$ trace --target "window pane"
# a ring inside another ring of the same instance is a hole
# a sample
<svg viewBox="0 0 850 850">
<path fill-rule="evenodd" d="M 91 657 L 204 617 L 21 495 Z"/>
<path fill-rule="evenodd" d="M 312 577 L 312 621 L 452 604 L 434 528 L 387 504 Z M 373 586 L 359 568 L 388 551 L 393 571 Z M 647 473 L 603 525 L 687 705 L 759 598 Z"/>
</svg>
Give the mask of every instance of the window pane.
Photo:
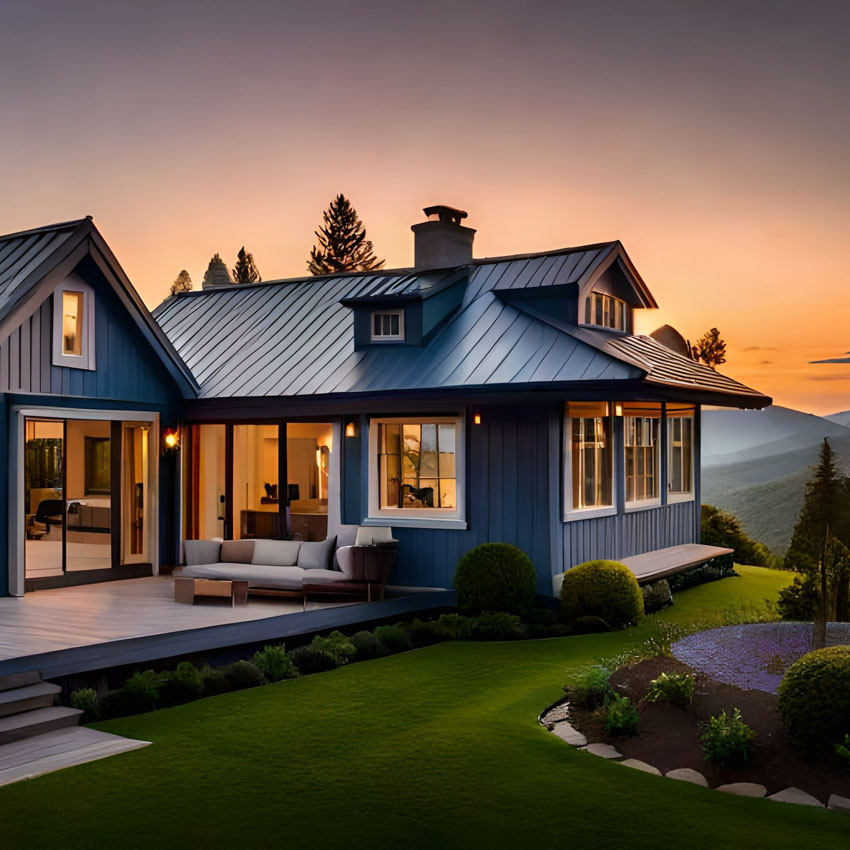
<svg viewBox="0 0 850 850">
<path fill-rule="evenodd" d="M 440 478 L 440 502 L 439 507 L 446 509 L 454 509 L 457 507 L 456 484 L 456 479 L 452 478 Z"/>
<path fill-rule="evenodd" d="M 585 301 L 585 318 L 584 320 L 586 324 L 590 324 L 592 320 L 591 316 L 592 306 L 591 302 L 591 298 L 592 297 L 588 296 Z"/>
<path fill-rule="evenodd" d="M 63 291 L 62 296 L 63 325 L 63 355 L 81 356 L 83 304 L 83 292 Z"/>
<path fill-rule="evenodd" d="M 595 323 L 598 325 L 603 325 L 603 305 L 602 298 L 599 294 L 594 296 L 595 304 Z"/>
<path fill-rule="evenodd" d="M 612 486 L 611 439 L 611 421 L 609 417 L 577 418 L 571 420 L 571 449 L 572 508 L 577 509 L 610 506 Z"/>
<path fill-rule="evenodd" d="M 390 319 L 390 331 L 393 336 L 398 336 L 400 332 L 399 316 L 398 314 L 394 314 L 389 317 Z"/>
</svg>

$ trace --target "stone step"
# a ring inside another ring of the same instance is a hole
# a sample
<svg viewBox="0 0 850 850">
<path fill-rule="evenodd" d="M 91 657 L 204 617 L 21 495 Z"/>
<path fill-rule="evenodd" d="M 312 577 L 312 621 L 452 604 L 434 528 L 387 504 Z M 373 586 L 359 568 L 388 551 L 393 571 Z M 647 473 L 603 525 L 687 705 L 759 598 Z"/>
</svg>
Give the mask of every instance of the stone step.
<svg viewBox="0 0 850 850">
<path fill-rule="evenodd" d="M 0 691 L 0 717 L 4 717 L 25 712 L 42 707 L 53 706 L 54 698 L 61 690 L 60 686 L 50 683 L 40 681 L 36 683 L 8 690 Z"/>
<path fill-rule="evenodd" d="M 40 672 L 34 671 L 8 674 L 0 676 L 0 692 L 12 689 L 23 687 L 41 682 Z"/>
<path fill-rule="evenodd" d="M 0 718 L 0 744 L 5 744 L 42 734 L 53 730 L 73 726 L 77 724 L 83 712 L 79 710 L 60 706 L 53 706 L 37 709 L 18 714 Z"/>
</svg>

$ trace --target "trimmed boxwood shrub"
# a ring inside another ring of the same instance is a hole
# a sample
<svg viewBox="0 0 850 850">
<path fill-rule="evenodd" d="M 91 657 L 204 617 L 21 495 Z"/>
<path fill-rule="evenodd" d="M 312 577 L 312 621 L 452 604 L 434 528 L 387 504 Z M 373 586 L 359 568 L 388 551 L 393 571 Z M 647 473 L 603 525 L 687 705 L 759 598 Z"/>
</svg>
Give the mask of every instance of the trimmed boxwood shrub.
<svg viewBox="0 0 850 850">
<path fill-rule="evenodd" d="M 379 626 L 374 629 L 374 635 L 390 653 L 396 653 L 405 651 L 411 649 L 411 643 L 406 630 L 401 624 L 396 624 L 392 625 L 383 625 Z"/>
<path fill-rule="evenodd" d="M 299 672 L 285 650 L 285 645 L 268 645 L 253 655 L 252 662 L 260 671 L 268 682 L 274 682 L 297 677 Z"/>
<path fill-rule="evenodd" d="M 520 619 L 517 615 L 499 611 L 483 612 L 475 621 L 472 627 L 471 635 L 474 640 L 508 640 L 523 639 L 528 635 Z"/>
<path fill-rule="evenodd" d="M 370 631 L 364 630 L 356 633 L 350 639 L 355 648 L 357 660 L 368 660 L 389 655 L 388 651 L 378 638 Z"/>
<path fill-rule="evenodd" d="M 415 618 L 406 628 L 411 644 L 418 648 L 454 639 L 454 631 L 451 626 L 438 620 L 424 621 Z"/>
<path fill-rule="evenodd" d="M 841 742 L 850 724 L 850 646 L 835 646 L 812 651 L 791 665 L 780 684 L 778 706 L 785 727 L 792 742 L 805 751 L 827 755 L 833 753 L 835 744 Z"/>
<path fill-rule="evenodd" d="M 143 712 L 152 710 L 156 707 L 159 700 L 159 694 L 157 684 L 157 675 L 152 669 L 142 672 L 136 672 L 124 682 L 120 689 L 124 694 L 131 713 Z"/>
<path fill-rule="evenodd" d="M 331 670 L 346 664 L 354 658 L 357 650 L 352 642 L 339 631 L 335 631 L 327 636 L 315 636 L 311 644 L 294 649 L 289 655 L 293 663 L 302 674 L 309 674 Z"/>
<path fill-rule="evenodd" d="M 477 546 L 462 556 L 458 563 L 454 578 L 454 586 L 457 591 L 458 607 L 463 611 L 474 613 L 485 611 L 502 611 L 516 614 L 524 612 L 532 606 L 536 593 L 536 572 L 530 559 L 523 551 L 513 545 L 502 543 L 487 543 Z"/>
<path fill-rule="evenodd" d="M 216 668 L 206 665 L 201 669 L 200 674 L 202 685 L 202 692 L 204 697 L 215 696 L 228 692 L 228 684 L 227 679 L 220 668 Z"/>
<path fill-rule="evenodd" d="M 239 660 L 219 668 L 225 680 L 226 690 L 231 691 L 240 690 L 258 686 L 266 683 L 263 675 L 257 667 L 249 661 Z"/>
<path fill-rule="evenodd" d="M 174 706 L 198 699 L 203 695 L 204 684 L 200 672 L 189 662 L 185 661 L 180 663 L 174 671 L 163 671 L 156 677 L 156 685 L 159 697 L 158 702 L 160 707 Z"/>
<path fill-rule="evenodd" d="M 470 638 L 474 619 L 470 617 L 456 613 L 449 613 L 441 615 L 437 621 L 442 625 L 446 627 L 452 636 L 451 640 L 466 640 Z"/>
<path fill-rule="evenodd" d="M 635 576 L 628 568 L 619 562 L 604 560 L 588 561 L 565 572 L 561 592 L 562 608 L 567 619 L 573 622 L 583 617 L 598 617 L 610 626 L 621 626 L 637 623 L 644 615 L 643 598 Z"/>
</svg>

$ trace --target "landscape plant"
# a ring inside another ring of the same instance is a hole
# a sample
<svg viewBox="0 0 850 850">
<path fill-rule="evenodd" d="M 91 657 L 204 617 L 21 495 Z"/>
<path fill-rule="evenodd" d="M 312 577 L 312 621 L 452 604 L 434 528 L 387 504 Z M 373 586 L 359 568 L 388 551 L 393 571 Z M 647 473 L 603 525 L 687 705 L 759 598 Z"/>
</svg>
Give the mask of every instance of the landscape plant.
<svg viewBox="0 0 850 850">
<path fill-rule="evenodd" d="M 501 611 L 490 611 L 481 613 L 475 620 L 471 630 L 471 637 L 476 640 L 511 640 L 522 639 L 527 636 L 527 632 L 519 616 Z"/>
<path fill-rule="evenodd" d="M 90 688 L 85 688 L 73 691 L 70 696 L 71 707 L 83 711 L 81 719 L 84 723 L 93 721 L 99 718 L 100 714 L 98 706 L 98 697 L 96 691 Z"/>
<path fill-rule="evenodd" d="M 755 733 L 743 720 L 739 709 L 735 708 L 731 716 L 726 713 L 725 709 L 700 725 L 700 739 L 705 759 L 724 767 L 732 767 L 746 763 L 750 760 Z"/>
<path fill-rule="evenodd" d="M 388 652 L 393 653 L 403 652 L 411 648 L 411 643 L 406 630 L 401 625 L 397 624 L 393 625 L 386 624 L 374 628 L 374 636 L 381 642 Z"/>
<path fill-rule="evenodd" d="M 157 683 L 157 674 L 152 669 L 141 672 L 137 671 L 123 683 L 120 689 L 126 697 L 128 704 L 132 706 L 135 711 L 141 712 L 153 710 L 159 701 L 159 693 Z"/>
<path fill-rule="evenodd" d="M 637 734 L 639 722 L 639 713 L 633 702 L 626 696 L 620 696 L 614 695 L 607 704 L 605 722 L 605 730 L 614 735 L 633 735 Z"/>
<path fill-rule="evenodd" d="M 650 686 L 645 697 L 648 702 L 665 702 L 684 709 L 690 705 L 694 697 L 695 678 L 693 674 L 675 672 L 671 673 L 663 672 L 655 679 L 650 682 Z"/>
<path fill-rule="evenodd" d="M 507 543 L 484 543 L 475 547 L 463 555 L 458 562 L 453 582 L 456 590 L 458 608 L 464 613 L 479 613 L 485 611 L 501 611 L 514 614 L 520 614 L 530 609 L 535 599 L 537 576 L 531 560 L 521 549 Z"/>
<path fill-rule="evenodd" d="M 225 680 L 228 691 L 240 690 L 255 687 L 266 683 L 263 675 L 255 665 L 246 660 L 238 660 L 219 668 Z"/>
<path fill-rule="evenodd" d="M 366 630 L 361 630 L 353 635 L 350 639 L 355 648 L 356 652 L 355 659 L 359 661 L 369 660 L 388 655 L 388 651 L 378 638 L 370 631 Z"/>
<path fill-rule="evenodd" d="M 568 620 L 574 622 L 583 617 L 598 617 L 610 626 L 623 626 L 639 622 L 644 615 L 643 598 L 635 576 L 627 567 L 617 561 L 597 560 L 583 563 L 566 571 L 561 590 L 562 609 Z"/>
<path fill-rule="evenodd" d="M 203 695 L 204 684 L 200 671 L 188 661 L 179 663 L 175 671 L 164 671 L 158 674 L 155 681 L 158 697 L 158 706 L 167 707 L 182 704 L 199 698 Z"/>
<path fill-rule="evenodd" d="M 611 674 L 611 669 L 600 664 L 584 668 L 578 672 L 565 688 L 570 704 L 580 709 L 593 710 L 605 706 L 616 694 L 610 682 Z"/>
<path fill-rule="evenodd" d="M 290 657 L 286 652 L 284 644 L 278 645 L 268 645 L 253 655 L 252 662 L 260 671 L 268 682 L 274 682 L 297 677 L 300 673 Z"/>
<path fill-rule="evenodd" d="M 846 733 L 844 737 L 843 741 L 834 745 L 834 749 L 836 754 L 845 764 L 848 769 L 850 769 L 850 733 Z"/>
</svg>

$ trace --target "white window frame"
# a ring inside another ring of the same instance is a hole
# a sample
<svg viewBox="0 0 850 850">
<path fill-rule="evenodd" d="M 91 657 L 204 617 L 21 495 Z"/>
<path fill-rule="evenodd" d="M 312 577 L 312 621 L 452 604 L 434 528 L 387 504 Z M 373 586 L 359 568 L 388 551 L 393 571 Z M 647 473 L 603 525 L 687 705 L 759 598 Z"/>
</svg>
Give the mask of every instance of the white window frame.
<svg viewBox="0 0 850 850">
<path fill-rule="evenodd" d="M 617 466 L 614 461 L 617 441 L 617 431 L 613 409 L 609 409 L 608 417 L 611 422 L 611 494 L 612 504 L 608 506 L 573 508 L 572 477 L 572 445 L 573 425 L 577 418 L 600 418 L 598 417 L 571 417 L 565 414 L 564 421 L 563 447 L 564 463 L 563 497 L 564 503 L 563 520 L 567 522 L 617 515 L 618 483 Z"/>
<path fill-rule="evenodd" d="M 583 324 L 623 333 L 629 333 L 631 321 L 631 306 L 625 301 L 610 294 L 591 290 L 585 298 Z M 613 326 L 604 323 L 604 319 L 606 311 L 606 299 L 609 316 L 611 309 L 615 309 L 622 319 L 622 327 Z M 602 323 L 596 322 L 595 298 L 602 300 L 603 319 Z"/>
<path fill-rule="evenodd" d="M 52 365 L 92 371 L 96 369 L 95 350 L 95 294 L 92 288 L 75 275 L 71 275 L 60 283 L 53 292 L 53 338 Z M 63 296 L 65 292 L 81 293 L 83 297 L 83 306 L 81 328 L 80 355 L 64 354 L 63 313 Z"/>
<path fill-rule="evenodd" d="M 695 448 L 696 418 L 695 413 L 687 416 L 669 416 L 665 417 L 667 452 L 667 503 L 671 504 L 691 501 L 695 500 L 695 478 L 696 474 L 695 463 Z M 690 472 L 690 491 L 675 492 L 670 490 L 670 472 L 672 468 L 672 455 L 673 449 L 671 425 L 675 419 L 687 419 L 691 421 Z"/>
<path fill-rule="evenodd" d="M 379 310 L 370 312 L 370 338 L 373 343 L 394 342 L 403 342 L 405 339 L 404 309 L 398 309 L 396 310 Z M 397 316 L 399 320 L 399 330 L 398 334 L 375 334 L 375 317 Z"/>
<path fill-rule="evenodd" d="M 368 479 L 369 505 L 368 517 L 364 521 L 363 525 L 383 525 L 401 527 L 459 529 L 467 529 L 465 508 L 466 494 L 466 453 L 465 449 L 466 429 L 463 417 L 430 416 L 421 414 L 402 417 L 379 417 L 370 419 L 369 426 Z M 390 424 L 455 424 L 455 472 L 457 504 L 455 509 L 431 508 L 413 509 L 380 507 L 380 488 L 378 454 L 378 440 L 379 426 Z"/>
<path fill-rule="evenodd" d="M 623 474 L 623 487 L 624 509 L 627 512 L 637 511 L 655 507 L 661 506 L 662 482 L 661 478 L 662 472 L 661 462 L 662 458 L 662 437 L 663 417 L 660 411 L 657 415 L 650 416 L 638 414 L 626 413 L 623 417 L 622 442 Z M 630 418 L 642 419 L 646 418 L 658 420 L 655 454 L 655 475 L 657 487 L 657 494 L 654 498 L 629 501 L 627 489 L 627 463 L 626 459 L 627 421 Z M 666 487 L 666 480 L 663 485 Z"/>
</svg>

